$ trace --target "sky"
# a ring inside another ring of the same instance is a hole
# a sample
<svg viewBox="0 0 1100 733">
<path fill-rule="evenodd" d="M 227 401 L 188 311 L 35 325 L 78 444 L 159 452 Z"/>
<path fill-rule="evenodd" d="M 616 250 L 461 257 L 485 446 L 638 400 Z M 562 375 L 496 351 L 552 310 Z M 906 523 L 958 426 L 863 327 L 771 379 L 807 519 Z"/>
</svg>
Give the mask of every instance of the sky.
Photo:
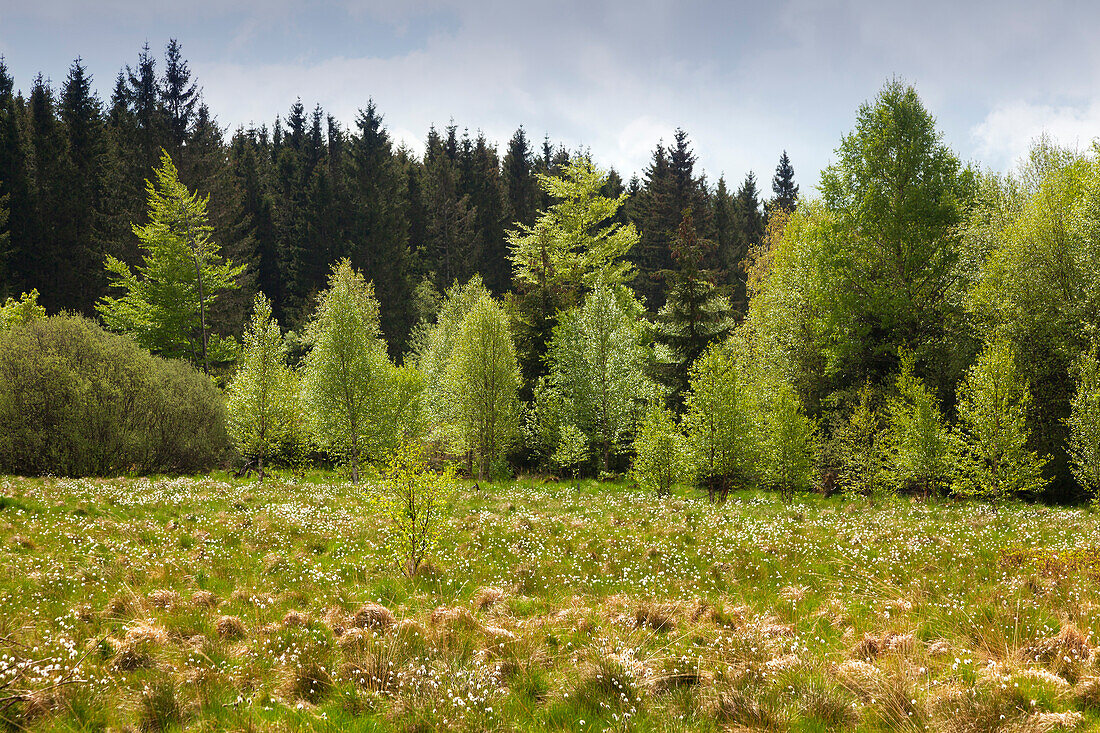
<svg viewBox="0 0 1100 733">
<path fill-rule="evenodd" d="M 546 136 L 572 150 L 588 150 L 600 166 L 614 166 L 624 177 L 643 172 L 659 139 L 669 141 L 678 126 L 688 132 L 700 165 L 712 183 L 722 174 L 735 186 L 751 170 L 766 190 L 782 150 L 788 151 L 804 193 L 812 190 L 842 136 L 851 130 L 860 104 L 871 99 L 894 76 L 914 85 L 936 119 L 945 141 L 964 161 L 998 172 L 1012 168 L 1035 136 L 1045 132 L 1064 145 L 1084 150 L 1100 132 L 1100 2 L 1037 2 L 890 2 L 886 0 L 757 0 L 751 3 L 638 0 L 394 0 L 193 0 L 182 2 L 111 0 L 0 0 L 0 50 L 20 89 L 27 90 L 38 72 L 60 85 L 73 58 L 82 57 L 105 99 L 121 66 L 133 64 L 146 41 L 160 59 L 169 38 L 177 38 L 209 105 L 223 127 L 269 123 L 299 98 L 310 109 L 317 103 L 347 126 L 372 98 L 393 138 L 420 153 L 430 124 L 482 132 L 502 149 L 520 124 L 537 144 Z"/>
</svg>

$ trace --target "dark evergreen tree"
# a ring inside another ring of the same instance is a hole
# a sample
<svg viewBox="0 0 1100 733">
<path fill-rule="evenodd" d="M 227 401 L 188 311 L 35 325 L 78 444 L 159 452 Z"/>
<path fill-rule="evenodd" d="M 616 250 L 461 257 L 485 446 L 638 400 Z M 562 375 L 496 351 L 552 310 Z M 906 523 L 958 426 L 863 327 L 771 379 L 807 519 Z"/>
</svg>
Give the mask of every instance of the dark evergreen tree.
<svg viewBox="0 0 1100 733">
<path fill-rule="evenodd" d="M 737 272 L 741 270 L 741 262 L 746 254 L 737 249 L 735 204 L 723 175 L 718 180 L 712 199 L 713 218 L 715 237 L 715 259 L 718 264 L 717 281 L 731 289 L 731 297 L 736 304 L 737 300 L 732 291 L 738 278 Z"/>
<path fill-rule="evenodd" d="M 374 104 L 371 100 L 365 109 L 360 110 L 348 148 L 349 169 L 348 186 L 351 193 L 351 226 L 348 233 L 351 263 L 372 281 L 380 304 L 380 325 L 389 345 L 391 357 L 402 355 L 412 322 L 409 248 L 405 198 L 406 180 L 394 155 L 390 139 Z"/>
<path fill-rule="evenodd" d="M 106 293 L 106 281 L 103 263 L 108 252 L 103 236 L 103 215 L 108 172 L 108 151 L 102 105 L 92 88 L 92 79 L 78 58 L 72 64 L 61 95 L 60 116 L 66 133 L 68 156 L 64 179 L 60 181 L 62 209 L 54 213 L 63 221 L 64 238 L 60 245 L 66 252 L 64 267 L 68 286 L 63 289 L 61 308 L 94 314 L 94 303 Z"/>
<path fill-rule="evenodd" d="M 765 222 L 759 195 L 754 174 L 750 172 L 743 181 L 734 199 L 734 216 L 736 239 L 735 251 L 747 254 L 750 248 L 762 240 L 765 229 Z"/>
<path fill-rule="evenodd" d="M 5 199 L 8 213 L 5 230 L 7 256 L 3 287 L 8 295 L 16 295 L 29 289 L 29 278 L 24 268 L 33 255 L 32 233 L 33 229 L 33 157 L 25 120 L 23 99 L 14 93 L 14 81 L 0 56 L 0 198 Z"/>
<path fill-rule="evenodd" d="M 730 302 L 715 284 L 715 272 L 705 267 L 705 263 L 713 259 L 714 243 L 699 236 L 695 227 L 692 209 L 686 208 L 672 247 L 672 259 L 676 268 L 666 273 L 666 279 L 669 284 L 667 301 L 656 317 L 656 341 L 666 348 L 659 350 L 654 376 L 668 387 L 670 407 L 676 411 L 682 408 L 683 396 L 687 389 L 691 366 L 710 344 L 725 337 L 734 324 Z"/>
<path fill-rule="evenodd" d="M 534 224 L 538 209 L 541 195 L 536 176 L 532 156 L 524 129 L 520 127 L 512 136 L 502 163 L 502 181 L 505 192 L 505 211 L 504 216 L 507 228 L 511 228 L 518 224 L 530 226 Z"/>
<path fill-rule="evenodd" d="M 666 150 L 662 143 L 658 145 L 650 165 L 645 172 L 645 185 L 639 200 L 636 223 L 640 231 L 641 239 L 636 260 L 639 272 L 637 290 L 650 310 L 657 310 L 664 304 L 665 296 L 664 274 L 673 269 L 672 256 L 672 244 L 685 211 L 690 208 L 695 213 L 695 226 L 700 235 L 708 238 L 712 236 L 712 222 L 705 179 L 694 172 L 695 157 L 685 131 L 678 129 L 675 134 L 674 144 Z"/>
<path fill-rule="evenodd" d="M 253 129 L 247 132 L 240 130 L 234 135 L 230 144 L 229 155 L 233 176 L 241 190 L 243 214 L 252 225 L 253 252 L 249 259 L 254 275 L 256 289 L 265 294 L 273 303 L 273 309 L 278 319 L 286 323 L 287 315 L 283 308 L 285 298 L 274 218 L 271 188 L 273 175 L 266 143 L 257 130 Z"/>
<path fill-rule="evenodd" d="M 69 174 L 69 159 L 65 130 L 58 117 L 53 93 L 47 81 L 39 74 L 34 81 L 29 102 L 29 127 L 34 172 L 30 235 L 21 266 L 30 287 L 40 290 L 40 303 L 51 313 L 72 306 L 76 285 L 68 256 L 72 238 L 67 217 L 58 215 L 67 208 L 66 193 L 62 187 Z"/>
<path fill-rule="evenodd" d="M 466 190 L 474 215 L 474 227 L 477 240 L 476 246 L 479 256 L 477 268 L 486 286 L 496 295 L 504 293 L 509 287 L 511 279 L 511 265 L 504 236 L 504 204 L 500 173 L 500 165 L 495 147 L 489 144 L 483 134 L 479 133 L 472 152 L 468 182 Z"/>
<path fill-rule="evenodd" d="M 160 99 L 165 113 L 169 137 L 173 144 L 170 153 L 177 153 L 184 145 L 188 139 L 201 103 L 200 93 L 196 82 L 192 81 L 187 62 L 183 59 L 180 45 L 176 39 L 170 39 L 166 50 L 164 75 L 160 85 Z"/>
<path fill-rule="evenodd" d="M 160 88 L 156 73 L 156 62 L 146 42 L 141 51 L 136 69 L 126 66 L 126 85 L 124 89 L 124 100 L 132 116 L 134 138 L 132 142 L 137 159 L 135 164 L 141 175 L 141 181 L 149 177 L 151 171 L 158 163 L 160 150 L 168 141 L 165 111 L 161 102 Z"/>
<path fill-rule="evenodd" d="M 766 212 L 778 208 L 792 214 L 797 204 L 799 188 L 794 181 L 794 170 L 787 155 L 786 151 L 783 151 L 772 180 L 773 197 L 766 205 Z"/>
<path fill-rule="evenodd" d="M 425 225 L 424 262 L 435 274 L 435 287 L 441 292 L 456 281 L 465 282 L 474 273 L 479 254 L 474 229 L 474 213 L 471 209 L 468 196 L 461 195 L 458 186 L 458 172 L 452 152 L 455 126 L 451 125 L 446 139 L 441 138 L 433 127 L 429 132 L 424 163 L 424 184 L 423 189 L 426 220 Z"/>
</svg>

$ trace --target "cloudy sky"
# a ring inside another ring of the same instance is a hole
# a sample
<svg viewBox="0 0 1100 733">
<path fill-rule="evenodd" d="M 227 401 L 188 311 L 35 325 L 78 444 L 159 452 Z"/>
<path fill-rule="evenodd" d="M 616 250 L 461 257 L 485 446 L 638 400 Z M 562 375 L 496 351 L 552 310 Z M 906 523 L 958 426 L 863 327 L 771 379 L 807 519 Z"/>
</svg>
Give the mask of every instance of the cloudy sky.
<svg viewBox="0 0 1100 733">
<path fill-rule="evenodd" d="M 110 0 L 0 0 L 0 49 L 20 88 L 27 89 L 37 71 L 60 83 L 72 58 L 82 56 L 105 98 L 121 65 L 133 63 L 146 40 L 160 57 L 170 36 L 178 39 L 216 117 L 226 126 L 270 121 L 300 97 L 308 108 L 317 103 L 346 123 L 373 97 L 394 137 L 420 151 L 429 125 L 453 122 L 504 144 L 521 123 L 535 141 L 547 134 L 571 148 L 589 148 L 597 161 L 628 174 L 643 169 L 658 139 L 669 140 L 676 126 L 687 130 L 707 176 L 740 180 L 750 169 L 768 183 L 781 150 L 787 149 L 803 187 L 813 186 L 841 136 L 852 128 L 857 108 L 894 75 L 914 84 L 938 120 L 946 141 L 965 159 L 999 171 L 1010 168 L 1036 134 L 1046 131 L 1064 143 L 1084 149 L 1100 131 L 1100 6 L 1086 2 L 889 2 L 885 0 L 756 0 L 752 3 L 639 0 L 542 0 L 391 0 L 192 0 L 185 2 Z"/>
</svg>

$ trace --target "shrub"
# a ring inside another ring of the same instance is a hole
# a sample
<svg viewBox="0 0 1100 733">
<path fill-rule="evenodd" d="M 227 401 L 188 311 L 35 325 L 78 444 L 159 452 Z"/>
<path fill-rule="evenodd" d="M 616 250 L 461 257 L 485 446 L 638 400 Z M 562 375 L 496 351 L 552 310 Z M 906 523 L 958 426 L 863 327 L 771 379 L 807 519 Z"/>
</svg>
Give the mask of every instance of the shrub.
<svg viewBox="0 0 1100 733">
<path fill-rule="evenodd" d="M 913 374 L 914 358 L 910 351 L 901 356 L 901 371 L 896 382 L 897 394 L 888 399 L 888 408 L 890 431 L 890 471 L 894 484 L 900 488 L 915 488 L 925 493 L 934 493 L 948 480 L 954 459 L 954 441 L 934 396 L 921 380 Z"/>
<path fill-rule="evenodd" d="M 111 475 L 132 471 L 144 473 L 194 472 L 212 467 L 226 446 L 224 406 L 214 383 L 186 364 L 154 358 L 127 337 L 108 333 L 89 320 L 78 316 L 57 316 L 29 321 L 0 332 L 0 425 L 0 471 L 31 475 L 54 474 L 70 476 Z"/>
<path fill-rule="evenodd" d="M 968 372 L 966 379 L 959 387 L 959 431 L 967 449 L 960 462 L 960 469 L 954 489 L 957 493 L 993 500 L 1003 499 L 1015 494 L 1041 491 L 1048 481 L 1041 474 L 1046 461 L 1027 448 L 1029 437 L 1026 418 L 1031 399 L 1029 387 L 1016 369 L 1014 349 L 1008 341 L 998 340 L 988 345 Z"/>
<path fill-rule="evenodd" d="M 23 293 L 20 299 L 16 300 L 10 297 L 0 306 L 0 329 L 10 328 L 28 323 L 32 321 L 44 319 L 46 315 L 45 309 L 37 303 L 38 292 L 35 288 L 28 293 Z"/>
<path fill-rule="evenodd" d="M 422 563 L 430 557 L 445 523 L 445 500 L 453 482 L 453 473 L 449 470 L 441 474 L 431 471 L 427 465 L 424 446 L 416 441 L 401 445 L 383 471 L 378 499 L 382 511 L 392 523 L 391 549 L 408 576 L 415 575 Z"/>
<path fill-rule="evenodd" d="M 841 425 L 835 437 L 838 452 L 839 468 L 838 480 L 842 490 L 848 495 L 866 497 L 871 503 L 888 487 L 886 469 L 886 435 L 882 428 L 879 412 L 873 404 L 874 397 L 871 385 L 867 384 L 859 392 L 859 401 L 846 422 Z"/>
<path fill-rule="evenodd" d="M 1067 447 L 1073 472 L 1081 487 L 1091 494 L 1094 502 L 1100 502 L 1100 357 L 1094 345 L 1091 350 L 1081 355 L 1076 363 L 1077 383 L 1076 393 L 1071 403 L 1071 413 L 1066 422 L 1070 430 L 1069 443 Z"/>
<path fill-rule="evenodd" d="M 809 491 L 813 486 L 813 476 L 818 443 L 816 424 L 805 414 L 800 400 L 789 387 L 781 387 L 773 400 L 762 442 L 762 454 L 765 459 L 763 469 L 766 482 L 779 491 L 787 502 L 799 491 Z"/>
<path fill-rule="evenodd" d="M 733 344 L 728 341 L 712 345 L 691 368 L 684 424 L 695 458 L 696 477 L 704 483 L 712 499 L 725 497 L 732 488 L 744 487 L 754 483 L 759 472 L 760 432 L 756 418 L 755 399 L 747 380 L 739 371 Z"/>
<path fill-rule="evenodd" d="M 632 475 L 639 486 L 648 491 L 652 491 L 659 497 L 670 495 L 673 485 L 685 480 L 688 474 L 688 463 L 685 441 L 670 412 L 654 401 L 650 406 L 635 439 L 636 457 L 633 464 Z"/>
</svg>

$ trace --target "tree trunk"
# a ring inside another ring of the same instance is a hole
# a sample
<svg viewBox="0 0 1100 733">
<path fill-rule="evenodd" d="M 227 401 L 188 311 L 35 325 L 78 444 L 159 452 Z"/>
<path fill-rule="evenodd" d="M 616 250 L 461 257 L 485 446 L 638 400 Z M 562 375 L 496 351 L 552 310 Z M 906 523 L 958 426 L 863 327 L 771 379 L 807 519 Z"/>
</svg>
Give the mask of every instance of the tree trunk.
<svg viewBox="0 0 1100 733">
<path fill-rule="evenodd" d="M 203 286 L 199 256 L 192 236 L 192 252 L 196 270 L 199 304 L 202 350 L 204 374 L 209 375 L 209 367 L 207 349 L 208 344 L 205 317 L 205 310 Z"/>
</svg>

